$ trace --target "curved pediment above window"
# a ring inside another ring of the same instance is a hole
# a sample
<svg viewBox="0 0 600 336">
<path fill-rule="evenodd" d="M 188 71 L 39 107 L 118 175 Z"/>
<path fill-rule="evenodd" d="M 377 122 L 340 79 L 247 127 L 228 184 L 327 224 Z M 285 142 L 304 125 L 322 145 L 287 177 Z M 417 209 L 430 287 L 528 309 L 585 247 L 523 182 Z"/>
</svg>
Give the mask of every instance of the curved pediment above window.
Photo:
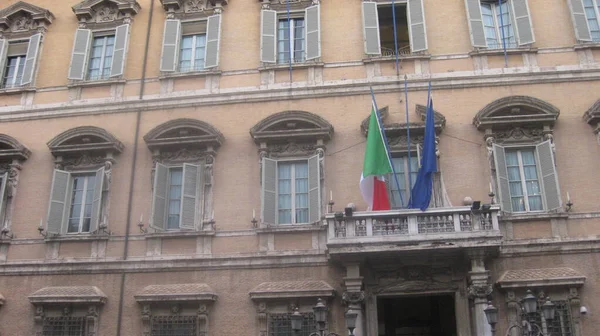
<svg viewBox="0 0 600 336">
<path fill-rule="evenodd" d="M 185 148 L 203 149 L 209 151 L 216 150 L 224 141 L 224 136 L 213 126 L 203 121 L 192 119 L 177 119 L 161 124 L 150 131 L 143 137 L 150 150 L 163 150 Z"/>
<path fill-rule="evenodd" d="M 12 137 L 4 134 L 0 134 L 0 161 L 9 161 L 16 160 L 23 161 L 28 159 L 31 153 L 29 149 L 28 149 L 18 141 Z"/>
<path fill-rule="evenodd" d="M 299 10 L 303 10 L 308 7 L 321 1 L 317 0 L 295 0 L 291 1 L 283 0 L 258 0 L 262 5 L 264 9 L 268 9 L 278 11 L 287 11 L 289 6 L 289 11 Z"/>
<path fill-rule="evenodd" d="M 228 4 L 228 0 L 161 0 L 162 5 L 167 14 L 167 19 L 190 19 L 206 17 L 213 14 L 220 14 L 223 8 Z"/>
<path fill-rule="evenodd" d="M 51 152 L 56 158 L 58 164 L 73 166 L 91 166 L 102 165 L 107 161 L 112 161 L 113 156 L 121 152 L 124 147 L 120 141 L 110 133 L 102 128 L 91 126 L 81 126 L 66 131 L 58 135 L 47 143 Z M 65 157 L 70 159 L 65 161 Z"/>
<path fill-rule="evenodd" d="M 509 96 L 497 100 L 489 104 L 479 111 L 472 122 L 479 130 L 521 127 L 534 127 L 539 128 L 552 127 L 556 121 L 560 113 L 559 109 L 551 104 L 536 98 L 527 96 Z"/>
<path fill-rule="evenodd" d="M 19 1 L 12 5 L 0 10 L 0 37 L 13 38 L 17 38 L 21 36 L 25 37 L 36 33 L 40 30 L 45 31 L 47 26 L 51 24 L 55 17 L 49 10 L 27 3 L 23 1 Z"/>
<path fill-rule="evenodd" d="M 131 18 L 137 14 L 142 8 L 136 0 L 85 0 L 72 7 L 72 9 L 80 23 L 85 25 L 92 24 L 113 24 L 130 23 Z"/>
<path fill-rule="evenodd" d="M 257 123 L 250 131 L 252 137 L 257 144 L 266 143 L 299 142 L 315 140 L 327 141 L 331 139 L 335 128 L 326 120 L 315 114 L 303 111 L 284 111 L 270 116 Z"/>
</svg>

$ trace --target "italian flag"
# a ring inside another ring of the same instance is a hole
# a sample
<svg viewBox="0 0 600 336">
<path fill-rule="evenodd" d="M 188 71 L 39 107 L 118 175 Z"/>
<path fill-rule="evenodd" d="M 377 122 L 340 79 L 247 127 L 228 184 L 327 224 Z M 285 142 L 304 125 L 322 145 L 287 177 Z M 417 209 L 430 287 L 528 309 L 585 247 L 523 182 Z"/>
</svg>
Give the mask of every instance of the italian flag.
<svg viewBox="0 0 600 336">
<path fill-rule="evenodd" d="M 385 145 L 384 133 L 376 112 L 374 101 L 370 117 L 368 132 L 364 161 L 363 170 L 360 182 L 360 187 L 362 196 L 369 206 L 368 210 L 372 211 L 381 210 L 390 210 L 390 204 L 384 176 L 392 172 L 389 155 Z"/>
</svg>

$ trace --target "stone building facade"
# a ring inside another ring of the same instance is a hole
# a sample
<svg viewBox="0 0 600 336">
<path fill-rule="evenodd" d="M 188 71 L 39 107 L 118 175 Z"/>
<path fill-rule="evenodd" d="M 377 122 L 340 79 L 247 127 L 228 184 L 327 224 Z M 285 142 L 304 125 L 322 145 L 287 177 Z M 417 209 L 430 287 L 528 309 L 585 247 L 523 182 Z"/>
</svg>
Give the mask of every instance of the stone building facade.
<svg viewBox="0 0 600 336">
<path fill-rule="evenodd" d="M 389 0 L 2 0 L 0 4 L 0 335 L 107 335 L 291 336 L 290 315 L 296 308 L 304 317 L 303 336 L 316 329 L 312 308 L 321 297 L 329 308 L 327 330 L 345 336 L 344 313 L 349 309 L 358 314 L 357 336 L 492 336 L 484 312 L 490 300 L 499 310 L 498 335 L 522 319 L 521 299 L 529 289 L 543 303 L 549 295 L 556 307 L 556 316 L 546 322 L 538 313 L 528 316 L 549 336 L 592 336 L 600 334 L 600 258 L 600 209 L 595 199 L 600 186 L 600 52 L 600 0 L 467 0 L 463 1 L 397 0 L 393 11 Z M 390 185 L 393 211 L 368 212 L 358 190 L 372 89 L 381 111 L 400 186 Z M 418 165 L 429 83 L 434 100 L 439 172 L 434 175 L 434 197 L 427 212 L 402 208 Z"/>
</svg>

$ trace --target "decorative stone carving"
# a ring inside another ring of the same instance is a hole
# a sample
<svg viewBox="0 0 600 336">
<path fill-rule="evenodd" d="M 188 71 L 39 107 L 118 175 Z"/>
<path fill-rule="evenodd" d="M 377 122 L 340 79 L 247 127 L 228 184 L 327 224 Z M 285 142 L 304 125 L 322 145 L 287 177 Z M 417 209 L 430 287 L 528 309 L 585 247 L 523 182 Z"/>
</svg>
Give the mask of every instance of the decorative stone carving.
<svg viewBox="0 0 600 336">
<path fill-rule="evenodd" d="M 171 120 L 156 127 L 147 133 L 143 138 L 150 150 L 160 150 L 161 152 L 170 151 L 184 147 L 187 148 L 197 148 L 212 151 L 218 149 L 225 140 L 221 132 L 211 125 L 200 120 L 183 118 L 179 119 Z"/>
<path fill-rule="evenodd" d="M 318 140 L 325 142 L 331 139 L 334 130 L 332 125 L 324 119 L 315 114 L 303 111 L 286 111 L 274 114 L 262 120 L 253 127 L 250 131 L 251 136 L 257 144 L 266 143 L 282 143 L 295 142 L 300 143 L 308 141 L 315 142 Z"/>
<path fill-rule="evenodd" d="M 1 10 L 0 11 L 0 37 L 9 38 L 29 37 L 29 36 L 39 32 L 45 32 L 54 19 L 54 15 L 48 10 L 22 1 L 18 2 Z"/>
<path fill-rule="evenodd" d="M 365 298 L 365 293 L 364 291 L 354 292 L 344 291 L 342 295 L 342 302 L 344 305 L 348 305 L 361 304 L 364 302 Z"/>
<path fill-rule="evenodd" d="M 224 6 L 228 5 L 228 0 L 161 0 L 164 10 L 167 11 L 169 18 L 187 19 L 202 18 L 215 14 L 221 13 Z"/>
<path fill-rule="evenodd" d="M 93 126 L 82 126 L 70 129 L 58 135 L 47 143 L 50 150 L 55 157 L 57 164 L 62 164 L 63 158 L 73 157 L 77 157 L 85 155 L 92 157 L 96 155 L 103 155 L 106 160 L 112 160 L 113 156 L 120 153 L 124 147 L 120 141 L 110 133 L 101 128 Z M 85 162 L 82 158 L 79 162 Z"/>
<path fill-rule="evenodd" d="M 584 113 L 583 117 L 586 122 L 594 128 L 593 130 L 597 137 L 598 144 L 600 144 L 600 100 L 598 100 Z"/>
<path fill-rule="evenodd" d="M 136 15 L 142 8 L 136 0 L 85 0 L 72 7 L 72 9 L 80 23 L 80 28 L 88 28 L 92 29 L 96 27 L 105 27 L 107 23 L 109 27 L 131 22 L 132 17 Z"/>
<path fill-rule="evenodd" d="M 13 200 L 16 195 L 20 172 L 21 171 L 23 162 L 28 159 L 31 153 L 26 147 L 13 138 L 4 134 L 0 134 L 0 176 L 6 175 L 7 179 L 6 183 L 6 195 L 0 195 L 1 198 L 6 196 L 6 200 L 4 203 L 4 209 L 0 209 L 0 212 L 4 212 L 4 222 L 0 224 L 0 228 L 10 228 L 13 208 Z"/>
<path fill-rule="evenodd" d="M 484 299 L 491 295 L 493 292 L 493 286 L 490 284 L 471 284 L 467 289 L 467 294 L 468 294 L 470 298 L 484 298 Z"/>
<path fill-rule="evenodd" d="M 277 11 L 286 11 L 288 7 L 288 0 L 258 0 L 261 2 L 264 9 L 269 9 Z M 289 4 L 290 10 L 302 10 L 310 6 L 315 4 L 319 4 L 321 2 L 318 0 L 289 0 Z"/>
<path fill-rule="evenodd" d="M 371 287 L 371 292 L 376 295 L 381 294 L 392 294 L 411 293 L 427 291 L 436 291 L 441 290 L 454 291 L 458 290 L 458 286 L 452 279 L 452 269 L 440 267 L 434 269 L 430 267 L 410 266 L 406 266 L 387 272 L 380 272 L 379 281 L 379 285 Z"/>
</svg>

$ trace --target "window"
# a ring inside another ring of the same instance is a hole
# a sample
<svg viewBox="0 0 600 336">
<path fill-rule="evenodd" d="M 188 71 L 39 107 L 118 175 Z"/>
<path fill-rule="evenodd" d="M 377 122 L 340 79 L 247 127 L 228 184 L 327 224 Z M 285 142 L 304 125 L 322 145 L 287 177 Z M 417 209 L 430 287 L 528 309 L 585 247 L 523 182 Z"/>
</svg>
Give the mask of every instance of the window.
<svg viewBox="0 0 600 336">
<path fill-rule="evenodd" d="M 600 18 L 600 2 L 597 0 L 583 0 L 584 9 L 592 41 L 596 42 L 600 42 L 600 27 L 598 19 Z"/>
<path fill-rule="evenodd" d="M 409 55 L 416 52 L 424 51 L 428 49 L 427 43 L 426 26 L 424 13 L 423 0 L 410 0 L 405 4 L 396 4 L 393 9 L 390 4 L 379 5 L 375 2 L 371 2 L 363 1 L 363 21 L 365 54 L 379 56 L 391 56 L 396 54 L 397 51 L 399 55 Z M 399 50 L 395 51 L 396 45 L 394 38 L 394 15 L 396 26 L 396 34 L 398 49 Z"/>
<path fill-rule="evenodd" d="M 270 313 L 268 317 L 269 321 L 268 330 L 268 336 L 308 336 L 317 331 L 317 327 L 315 318 L 314 313 L 310 312 L 311 313 L 301 313 L 303 316 L 303 321 L 301 330 L 298 334 L 294 334 L 292 330 L 291 319 L 291 313 Z"/>
<path fill-rule="evenodd" d="M 206 34 L 197 34 L 195 35 L 187 35 L 182 37 L 179 68 L 180 72 L 194 71 L 203 70 L 205 61 Z"/>
<path fill-rule="evenodd" d="M 538 303 L 538 311 L 528 316 L 524 313 L 522 313 L 527 320 L 536 324 L 542 328 L 541 332 L 545 335 L 560 336 L 574 336 L 573 326 L 569 303 L 564 300 L 552 300 L 552 303 L 555 304 L 555 317 L 551 320 L 546 320 L 541 316 L 543 316 L 541 308 L 542 302 Z M 524 332 L 523 336 L 527 336 Z"/>
<path fill-rule="evenodd" d="M 72 193 L 68 223 L 68 233 L 74 233 L 89 232 L 91 223 L 93 201 L 96 187 L 95 182 L 96 174 L 86 174 L 84 175 L 72 175 Z"/>
<path fill-rule="evenodd" d="M 206 332 L 199 333 L 197 332 L 198 316 L 166 315 L 160 315 L 158 316 L 152 316 L 151 323 L 151 331 L 150 336 L 205 336 Z"/>
<path fill-rule="evenodd" d="M 388 184 L 390 192 L 390 203 L 393 208 L 401 208 L 407 205 L 410 198 L 410 191 L 405 187 L 411 183 L 411 190 L 414 185 L 418 174 L 419 164 L 419 158 L 412 153 L 410 161 L 410 183 L 409 180 L 409 164 L 408 156 L 397 157 L 393 157 L 392 161 L 398 182 L 396 185 L 396 180 L 391 173 L 388 178 Z M 400 189 L 397 188 L 399 184 Z"/>
<path fill-rule="evenodd" d="M 289 63 L 291 58 L 291 63 L 299 63 L 305 61 L 305 23 L 304 18 L 298 18 L 282 19 L 280 18 L 278 22 L 278 45 L 277 49 L 278 57 L 278 63 Z"/>
<path fill-rule="evenodd" d="M 41 336 L 84 336 L 86 328 L 86 316 L 61 316 L 59 317 L 45 317 L 43 321 L 42 332 Z"/>
<path fill-rule="evenodd" d="M 182 176 L 183 172 L 181 167 L 174 167 L 169 169 L 169 184 L 168 201 L 167 224 L 167 229 L 178 229 L 180 224 L 181 205 L 182 193 Z"/>
<path fill-rule="evenodd" d="M 108 36 L 96 36 L 93 38 L 92 47 L 90 54 L 89 66 L 87 79 L 92 80 L 107 79 L 110 77 L 110 73 L 114 49 L 114 45 L 115 35 L 110 35 Z"/>
<path fill-rule="evenodd" d="M 308 164 L 305 160 L 304 162 L 278 162 L 278 212 L 279 224 L 294 224 L 309 223 L 308 215 L 309 211 L 308 206 Z"/>
<path fill-rule="evenodd" d="M 510 187 L 510 192 L 512 208 L 513 212 L 535 211 L 539 211 L 543 210 L 541 193 L 538 175 L 538 170 L 535 155 L 535 150 L 531 148 L 529 149 L 506 150 L 506 162 Z"/>
<path fill-rule="evenodd" d="M 0 39 L 0 67 L 1 79 L 0 88 L 13 88 L 23 86 L 29 84 L 33 81 L 34 73 L 34 69 L 36 65 L 41 38 L 41 34 L 37 34 L 26 40 L 21 40 L 9 41 L 4 39 Z"/>
<path fill-rule="evenodd" d="M 507 0 L 500 5 L 497 3 L 481 3 L 481 7 L 483 22 L 485 29 L 485 35 L 487 43 L 487 47 L 491 49 L 498 49 L 503 48 L 505 43 L 507 48 L 513 48 L 517 47 L 512 25 L 512 18 L 509 11 L 509 5 Z"/>
</svg>

